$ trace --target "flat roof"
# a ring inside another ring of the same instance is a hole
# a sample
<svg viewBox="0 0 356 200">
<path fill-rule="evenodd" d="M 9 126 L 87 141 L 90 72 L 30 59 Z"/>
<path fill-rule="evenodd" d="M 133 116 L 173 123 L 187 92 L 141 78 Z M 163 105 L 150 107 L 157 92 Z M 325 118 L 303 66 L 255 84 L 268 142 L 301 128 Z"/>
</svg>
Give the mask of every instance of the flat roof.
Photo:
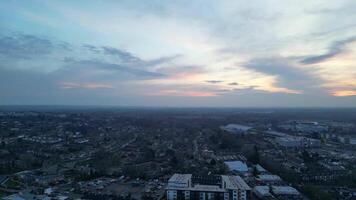
<svg viewBox="0 0 356 200">
<path fill-rule="evenodd" d="M 186 183 L 191 179 L 192 175 L 193 174 L 175 174 L 167 181 L 169 182 L 184 183 Z"/>
<path fill-rule="evenodd" d="M 226 192 L 228 188 L 229 189 L 235 189 L 252 190 L 240 176 L 222 175 L 215 175 L 220 178 L 219 183 L 219 184 L 214 185 L 210 184 L 201 184 L 197 183 L 188 185 L 187 183 L 184 187 L 180 187 L 180 184 L 184 185 L 186 183 L 190 182 L 193 176 L 190 174 L 175 174 L 168 180 L 168 185 L 166 189 L 182 190 L 199 191 L 205 191 L 222 192 Z"/>
<path fill-rule="evenodd" d="M 257 164 L 256 167 L 257 171 L 262 172 L 266 172 L 268 171 L 261 166 L 262 165 Z"/>
<path fill-rule="evenodd" d="M 292 187 L 288 186 L 271 186 L 271 188 L 274 194 L 279 195 L 300 195 L 299 191 Z M 263 197 L 272 196 L 271 192 L 270 194 L 270 190 L 269 186 L 255 186 L 253 189 L 253 190 L 258 196 Z"/>
<path fill-rule="evenodd" d="M 275 194 L 280 195 L 300 195 L 299 191 L 292 187 L 288 186 L 272 186 L 272 189 Z"/>
<path fill-rule="evenodd" d="M 274 131 L 265 131 L 264 133 L 274 136 L 279 137 L 290 136 L 288 134 L 280 132 Z"/>
<path fill-rule="evenodd" d="M 269 190 L 269 186 L 256 186 L 253 188 L 254 194 L 255 192 L 257 196 L 261 197 L 272 196 Z"/>
<path fill-rule="evenodd" d="M 277 175 L 258 175 L 258 179 L 259 179 L 263 181 L 281 181 L 282 179 Z"/>
<path fill-rule="evenodd" d="M 247 166 L 244 162 L 237 160 L 235 161 L 226 161 L 224 162 L 228 167 L 230 171 L 248 172 L 246 171 L 248 171 L 248 167 Z"/>
<path fill-rule="evenodd" d="M 219 175 L 192 175 L 191 177 L 191 181 L 193 185 L 197 184 L 204 185 L 216 185 L 221 186 L 222 182 L 222 177 Z"/>
<path fill-rule="evenodd" d="M 233 132 L 246 131 L 250 129 L 251 129 L 253 128 L 248 126 L 237 124 L 229 124 L 225 126 L 220 127 L 224 130 L 225 130 L 229 132 Z"/>
<path fill-rule="evenodd" d="M 245 190 L 251 190 L 251 189 L 246 183 L 240 176 L 230 176 L 222 175 L 222 178 L 223 180 L 226 184 L 226 188 L 230 189 L 234 189 L 239 188 Z"/>
</svg>

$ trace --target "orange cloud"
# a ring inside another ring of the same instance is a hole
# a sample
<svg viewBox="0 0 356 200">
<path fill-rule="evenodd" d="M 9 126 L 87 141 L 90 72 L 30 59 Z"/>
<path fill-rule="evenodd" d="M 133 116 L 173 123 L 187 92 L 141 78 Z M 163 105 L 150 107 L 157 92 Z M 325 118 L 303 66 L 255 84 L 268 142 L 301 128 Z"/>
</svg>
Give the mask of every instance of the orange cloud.
<svg viewBox="0 0 356 200">
<path fill-rule="evenodd" d="M 91 83 L 76 83 L 68 82 L 64 82 L 59 84 L 62 89 L 109 89 L 113 88 L 113 86 L 109 84 Z"/>
<path fill-rule="evenodd" d="M 331 94 L 334 96 L 341 96 L 339 97 L 346 96 L 356 96 L 356 90 L 343 90 L 341 91 L 336 91 Z"/>
<path fill-rule="evenodd" d="M 193 91 L 189 91 L 171 90 L 162 90 L 160 91 L 151 93 L 147 93 L 146 95 L 153 96 L 180 96 L 185 97 L 212 97 L 217 96 L 217 94 L 210 92 Z"/>
</svg>

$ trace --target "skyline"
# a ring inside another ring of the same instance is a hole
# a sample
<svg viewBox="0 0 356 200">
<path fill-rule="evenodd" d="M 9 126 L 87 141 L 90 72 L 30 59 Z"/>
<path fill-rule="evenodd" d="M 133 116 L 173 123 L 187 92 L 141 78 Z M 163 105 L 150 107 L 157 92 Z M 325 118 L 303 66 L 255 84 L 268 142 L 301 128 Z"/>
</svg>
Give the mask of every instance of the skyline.
<svg viewBox="0 0 356 200">
<path fill-rule="evenodd" d="M 130 106 L 199 107 L 356 107 L 356 56 L 356 12 L 356 2 L 351 0 L 336 1 L 286 1 L 274 0 L 255 3 L 238 1 L 181 1 L 177 2 L 153 1 L 143 3 L 139 1 L 89 1 L 44 1 L 36 0 L 23 2 L 10 0 L 0 2 L 0 105 L 107 105 Z"/>
</svg>

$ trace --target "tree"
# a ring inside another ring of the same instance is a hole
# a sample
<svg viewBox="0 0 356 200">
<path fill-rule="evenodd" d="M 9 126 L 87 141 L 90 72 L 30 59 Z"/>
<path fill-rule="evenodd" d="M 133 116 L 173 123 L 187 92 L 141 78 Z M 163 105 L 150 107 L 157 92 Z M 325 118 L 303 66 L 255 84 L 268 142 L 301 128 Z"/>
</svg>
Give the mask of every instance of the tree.
<svg viewBox="0 0 356 200">
<path fill-rule="evenodd" d="M 216 165 L 216 163 L 215 159 L 213 159 L 210 161 L 210 165 Z"/>
<path fill-rule="evenodd" d="M 155 152 L 154 150 L 150 148 L 147 148 L 143 150 L 145 151 L 144 154 L 144 160 L 147 161 L 152 161 L 155 157 Z"/>
<path fill-rule="evenodd" d="M 178 164 L 178 160 L 176 156 L 174 155 L 171 160 L 171 162 L 173 165 L 177 165 Z"/>
<path fill-rule="evenodd" d="M 271 184 L 268 185 L 269 191 L 269 192 L 272 196 L 274 194 L 273 189 Z"/>
<path fill-rule="evenodd" d="M 302 153 L 302 158 L 305 163 L 307 163 L 311 161 L 312 161 L 312 157 L 310 155 L 308 151 L 304 150 Z"/>
<path fill-rule="evenodd" d="M 254 151 L 251 157 L 250 156 L 250 161 L 254 164 L 258 164 L 260 161 L 260 157 L 258 149 L 258 148 L 255 144 L 254 149 Z"/>
<path fill-rule="evenodd" d="M 305 195 L 311 199 L 320 200 L 329 200 L 333 199 L 331 195 L 328 193 L 324 191 L 320 190 L 320 188 L 316 186 L 307 185 L 302 187 L 302 190 Z"/>
<path fill-rule="evenodd" d="M 254 177 L 257 177 L 258 174 L 256 166 L 253 166 L 253 170 L 252 173 Z"/>
<path fill-rule="evenodd" d="M 142 200 L 154 200 L 155 198 L 149 195 L 145 194 L 142 196 Z"/>
</svg>

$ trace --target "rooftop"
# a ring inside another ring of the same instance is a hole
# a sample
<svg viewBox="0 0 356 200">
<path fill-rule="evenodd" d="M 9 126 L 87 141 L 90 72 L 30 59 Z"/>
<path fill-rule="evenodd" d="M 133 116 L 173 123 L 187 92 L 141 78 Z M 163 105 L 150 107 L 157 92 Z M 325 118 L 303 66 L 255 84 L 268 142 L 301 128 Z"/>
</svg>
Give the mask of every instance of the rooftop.
<svg viewBox="0 0 356 200">
<path fill-rule="evenodd" d="M 222 175 L 223 182 L 227 183 L 226 184 L 226 188 L 231 189 L 240 188 L 246 190 L 251 190 L 251 189 L 246 183 L 240 176 L 230 176 Z"/>
<path fill-rule="evenodd" d="M 271 186 L 271 188 L 274 194 L 277 195 L 300 195 L 300 193 L 295 188 L 288 186 Z M 253 189 L 257 196 L 261 197 L 265 197 L 272 196 L 271 192 L 270 194 L 270 190 L 269 186 L 255 186 Z"/>
<path fill-rule="evenodd" d="M 208 175 L 204 176 L 198 175 L 192 175 L 191 177 L 193 186 L 194 185 L 198 184 L 201 185 L 212 185 L 221 186 L 222 182 L 222 180 L 221 176 L 215 175 Z"/>
<path fill-rule="evenodd" d="M 257 171 L 260 172 L 266 172 L 268 171 L 261 166 L 262 165 L 257 164 L 256 167 Z"/>
<path fill-rule="evenodd" d="M 269 186 L 255 186 L 253 189 L 254 193 L 259 197 L 265 197 L 272 196 L 269 190 Z"/>
<path fill-rule="evenodd" d="M 228 161 L 224 162 L 228 167 L 230 171 L 246 172 L 248 171 L 248 167 L 247 166 L 244 162 L 240 161 Z"/>
<path fill-rule="evenodd" d="M 242 178 L 238 176 L 216 175 L 203 176 L 199 176 L 188 174 L 175 174 L 169 179 L 167 189 L 174 189 L 178 190 L 183 188 L 184 189 L 188 189 L 192 191 L 209 191 L 222 192 L 226 192 L 226 189 L 235 189 L 239 188 L 245 190 L 252 190 L 245 182 Z"/>
<path fill-rule="evenodd" d="M 247 131 L 253 127 L 245 126 L 246 125 L 233 124 L 228 124 L 228 125 L 221 127 L 223 130 L 230 132 L 243 132 Z"/>
<path fill-rule="evenodd" d="M 168 182 L 176 182 L 185 183 L 189 181 L 191 179 L 192 175 L 193 174 L 174 174 L 169 180 Z"/>
<path fill-rule="evenodd" d="M 282 181 L 282 179 L 277 175 L 258 175 L 258 179 L 260 179 L 262 181 Z"/>
<path fill-rule="evenodd" d="M 300 193 L 295 188 L 288 186 L 272 186 L 272 189 L 275 194 L 280 195 L 299 195 Z"/>
</svg>

